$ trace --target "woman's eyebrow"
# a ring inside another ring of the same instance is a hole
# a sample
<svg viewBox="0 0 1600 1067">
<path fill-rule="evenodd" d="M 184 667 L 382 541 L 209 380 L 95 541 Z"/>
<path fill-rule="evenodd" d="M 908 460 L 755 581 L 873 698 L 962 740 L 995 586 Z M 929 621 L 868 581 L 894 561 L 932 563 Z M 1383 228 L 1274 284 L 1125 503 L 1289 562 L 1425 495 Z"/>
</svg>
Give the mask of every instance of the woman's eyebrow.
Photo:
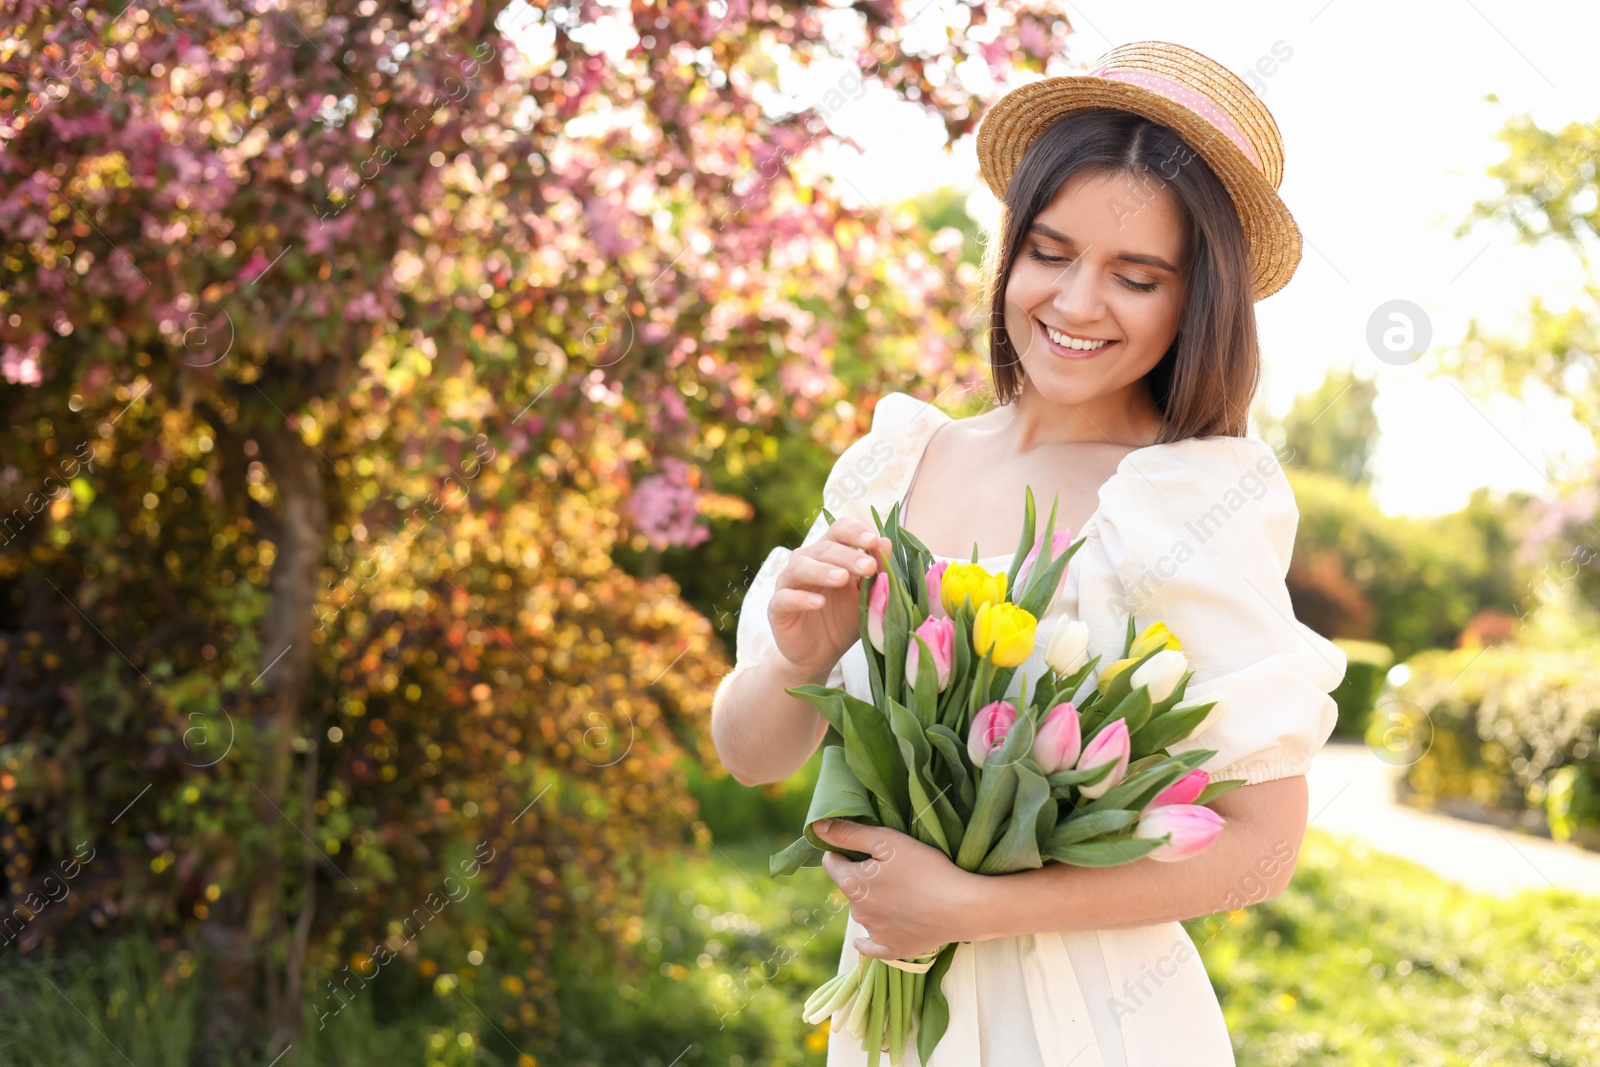
<svg viewBox="0 0 1600 1067">
<path fill-rule="evenodd" d="M 1123 250 L 1118 252 L 1112 257 L 1116 260 L 1137 263 L 1165 270 L 1172 273 L 1178 273 L 1178 269 L 1160 256 Z M 1070 237 L 1042 223 L 1036 222 L 1030 228 L 1030 233 L 1037 233 L 1075 248 L 1077 243 Z"/>
</svg>

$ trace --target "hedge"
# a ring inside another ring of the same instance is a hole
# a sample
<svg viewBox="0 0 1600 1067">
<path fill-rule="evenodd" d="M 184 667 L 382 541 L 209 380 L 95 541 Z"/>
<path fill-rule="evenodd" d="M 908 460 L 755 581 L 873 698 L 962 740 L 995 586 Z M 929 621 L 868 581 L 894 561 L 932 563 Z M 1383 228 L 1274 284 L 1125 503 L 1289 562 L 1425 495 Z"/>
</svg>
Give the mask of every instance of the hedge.
<svg viewBox="0 0 1600 1067">
<path fill-rule="evenodd" d="M 1366 736 L 1375 749 L 1388 749 L 1394 762 L 1406 766 L 1399 782 L 1403 800 L 1419 806 L 1471 811 L 1590 848 L 1600 848 L 1600 666 L 1595 647 L 1564 651 L 1536 650 L 1509 643 L 1481 649 L 1422 652 L 1408 661 L 1409 677 L 1380 702 Z"/>
</svg>

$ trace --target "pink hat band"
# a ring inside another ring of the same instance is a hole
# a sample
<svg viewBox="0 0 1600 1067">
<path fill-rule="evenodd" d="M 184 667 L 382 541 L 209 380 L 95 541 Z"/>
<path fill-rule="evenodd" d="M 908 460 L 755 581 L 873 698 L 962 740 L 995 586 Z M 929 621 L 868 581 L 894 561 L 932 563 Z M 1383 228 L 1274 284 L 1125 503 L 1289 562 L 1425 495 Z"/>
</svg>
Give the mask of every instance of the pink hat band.
<svg viewBox="0 0 1600 1067">
<path fill-rule="evenodd" d="M 1237 146 L 1258 169 L 1263 168 L 1259 156 L 1243 132 L 1226 112 L 1185 83 L 1146 71 L 1107 68 L 1103 66 L 1089 72 L 1089 75 L 1113 79 L 1129 83 L 1151 91 L 1200 115 Z"/>
</svg>

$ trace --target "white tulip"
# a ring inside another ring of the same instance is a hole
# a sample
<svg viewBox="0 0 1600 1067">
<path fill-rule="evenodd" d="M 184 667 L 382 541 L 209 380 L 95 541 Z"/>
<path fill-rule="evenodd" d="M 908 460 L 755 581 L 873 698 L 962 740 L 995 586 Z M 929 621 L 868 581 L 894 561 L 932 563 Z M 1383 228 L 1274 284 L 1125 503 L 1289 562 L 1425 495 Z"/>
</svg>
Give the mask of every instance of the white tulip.
<svg viewBox="0 0 1600 1067">
<path fill-rule="evenodd" d="M 1045 660 L 1048 667 L 1060 676 L 1068 676 L 1080 669 L 1087 658 L 1089 631 L 1088 625 L 1080 620 L 1064 618 L 1055 627 L 1045 649 Z"/>
<path fill-rule="evenodd" d="M 1158 703 L 1170 696 L 1179 681 L 1188 668 L 1186 658 L 1181 650 L 1165 649 L 1156 653 L 1133 673 L 1130 680 L 1132 688 L 1136 690 L 1142 685 L 1148 687 L 1151 703 Z"/>
</svg>

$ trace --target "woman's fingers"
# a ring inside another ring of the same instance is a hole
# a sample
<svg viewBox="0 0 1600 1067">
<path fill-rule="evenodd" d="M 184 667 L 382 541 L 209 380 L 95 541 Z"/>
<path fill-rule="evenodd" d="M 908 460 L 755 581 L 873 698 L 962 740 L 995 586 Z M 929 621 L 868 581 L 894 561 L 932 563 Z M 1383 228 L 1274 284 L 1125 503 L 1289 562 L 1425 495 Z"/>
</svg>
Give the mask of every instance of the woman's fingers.
<svg viewBox="0 0 1600 1067">
<path fill-rule="evenodd" d="M 876 528 L 860 520 L 848 518 L 842 518 L 833 523 L 818 542 L 833 541 L 846 546 L 864 550 L 869 548 L 879 539 Z"/>
<path fill-rule="evenodd" d="M 769 610 L 781 614 L 816 610 L 822 607 L 826 601 L 825 597 L 811 589 L 790 587 L 776 590 L 770 601 Z"/>
<path fill-rule="evenodd" d="M 835 589 L 845 587 L 853 581 L 852 576 L 861 577 L 865 573 L 854 566 L 844 567 L 828 561 L 812 557 L 795 555 L 786 569 L 785 585 L 792 587 L 805 587 Z M 870 569 L 874 565 L 868 558 L 857 553 L 857 559 L 851 563 L 866 563 Z"/>
<path fill-rule="evenodd" d="M 832 566 L 841 567 L 857 575 L 874 573 L 876 567 L 875 558 L 870 554 L 867 546 L 856 547 L 825 540 L 820 540 L 811 545 L 796 551 L 796 558 L 809 558 L 822 561 Z"/>
</svg>

